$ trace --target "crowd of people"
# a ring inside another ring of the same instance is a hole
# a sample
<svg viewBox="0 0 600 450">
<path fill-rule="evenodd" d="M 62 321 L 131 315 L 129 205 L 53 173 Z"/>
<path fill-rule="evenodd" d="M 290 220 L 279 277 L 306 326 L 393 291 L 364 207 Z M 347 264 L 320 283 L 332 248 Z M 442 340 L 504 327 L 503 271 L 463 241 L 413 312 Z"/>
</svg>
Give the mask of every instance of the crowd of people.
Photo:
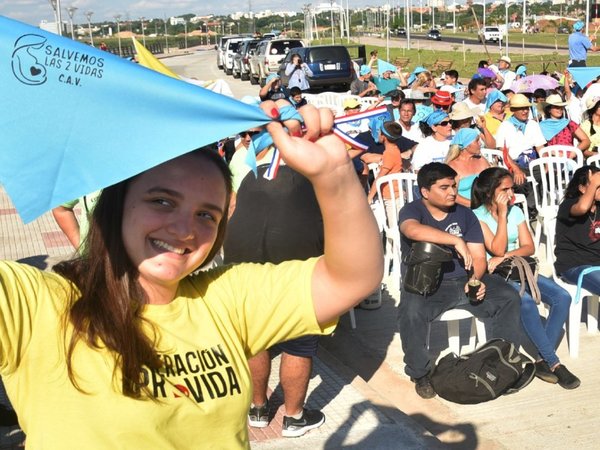
<svg viewBox="0 0 600 450">
<path fill-rule="evenodd" d="M 295 54 L 285 71 L 291 81 L 287 87 L 272 73 L 253 102 L 274 120 L 268 126 L 241 131 L 235 139 L 198 149 L 86 197 L 55 208 L 54 216 L 78 252 L 48 273 L 13 262 L 0 262 L 3 320 L 1 373 L 31 447 L 66 448 L 93 437 L 100 447 L 134 446 L 188 448 L 202 429 L 202 440 L 223 448 L 248 448 L 247 425 L 263 428 L 273 419 L 267 387 L 273 353 L 282 353 L 280 378 L 284 400 L 283 436 L 296 437 L 324 424 L 325 414 L 304 404 L 319 336 L 331 332 L 339 317 L 377 289 L 382 278 L 384 259 L 380 233 L 369 203 L 377 200 L 376 179 L 392 173 L 417 172 L 416 200 L 406 204 L 396 218 L 387 210 L 387 221 L 399 223 L 402 255 L 408 255 L 416 242 L 442 245 L 452 250 L 452 260 L 444 264 L 435 291 L 425 296 L 401 287 L 398 324 L 406 371 L 423 399 L 436 396 L 430 378 L 433 366 L 426 343 L 429 322 L 451 308 L 464 308 L 476 316 L 490 319 L 492 335 L 524 346 L 535 361 L 538 378 L 575 390 L 581 382 L 558 358 L 556 351 L 569 310 L 570 295 L 550 277 L 537 278 L 542 301 L 549 306 L 549 315 L 542 321 L 531 289 L 497 275 L 496 268 L 511 256 L 532 257 L 536 250 L 524 212 L 512 203 L 516 192 L 526 194 L 529 218 L 537 213 L 528 183 L 529 165 L 544 146 L 559 144 L 574 146 L 585 156 L 597 155 L 600 130 L 600 97 L 593 94 L 600 85 L 578 86 L 567 72 L 557 75 L 559 88 L 522 93 L 511 89 L 512 83 L 528 73 L 524 65 L 513 70 L 511 58 L 504 56 L 494 64 L 485 61 L 464 86 L 457 71 L 448 69 L 439 80 L 421 66 L 407 74 L 375 56 L 359 69 L 350 91 L 358 97 L 377 96 L 377 103 L 365 108 L 355 96 L 345 100 L 340 118 L 375 109 L 373 117 L 345 121 L 342 128 L 354 141 L 345 143 L 332 134 L 333 112 L 308 105 L 303 95 L 309 87 L 310 68 Z M 582 271 L 600 264 L 600 168 L 586 165 L 575 170 L 557 214 L 556 272 L 567 283 L 576 284 Z M 600 295 L 600 272 L 592 272 L 583 278 L 583 288 Z M 502 149 L 504 169 L 482 156 L 482 148 Z M 467 298 L 469 280 L 480 281 L 475 300 Z M 85 207 L 83 228 L 73 213 L 77 202 Z M 389 191 L 383 191 L 382 203 L 390 200 Z M 378 166 L 377 175 L 370 174 L 370 164 Z"/>
</svg>

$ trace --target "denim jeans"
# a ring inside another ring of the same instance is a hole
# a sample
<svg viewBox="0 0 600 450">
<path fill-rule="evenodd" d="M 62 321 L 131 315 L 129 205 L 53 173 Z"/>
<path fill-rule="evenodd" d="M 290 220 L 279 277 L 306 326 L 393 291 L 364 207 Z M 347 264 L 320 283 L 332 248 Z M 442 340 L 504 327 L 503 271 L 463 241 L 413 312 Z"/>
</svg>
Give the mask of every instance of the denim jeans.
<svg viewBox="0 0 600 450">
<path fill-rule="evenodd" d="M 442 280 L 441 284 L 435 293 L 427 297 L 407 292 L 402 287 L 398 316 L 398 323 L 402 347 L 404 353 L 405 373 L 414 379 L 427 375 L 433 369 L 426 343 L 429 323 L 442 313 L 456 307 L 467 310 L 478 318 L 492 318 L 492 337 L 503 338 L 519 346 L 525 337 L 520 322 L 521 309 L 519 295 L 511 286 L 498 276 L 486 274 L 482 277 L 482 281 L 486 286 L 486 295 L 483 301 L 475 305 L 471 305 L 464 291 L 467 278 L 463 277 L 454 279 Z"/>
<path fill-rule="evenodd" d="M 594 294 L 600 295 L 600 271 L 596 271 L 587 274 L 583 278 L 582 283 L 582 287 Z M 572 284 L 577 285 L 578 281 L 579 274 L 585 269 L 594 266 L 588 265 L 583 265 L 574 267 L 560 274 L 561 278 L 568 283 Z"/>
<path fill-rule="evenodd" d="M 521 321 L 525 331 L 541 357 L 551 367 L 560 362 L 555 352 L 562 330 L 563 326 L 567 319 L 571 300 L 569 293 L 558 285 L 552 279 L 538 275 L 538 285 L 540 292 L 542 301 L 546 304 L 550 306 L 550 310 L 545 327 L 542 323 L 537 306 L 530 293 L 528 286 L 521 299 Z M 520 289 L 520 284 L 516 282 L 510 281 L 510 283 L 518 292 Z"/>
</svg>

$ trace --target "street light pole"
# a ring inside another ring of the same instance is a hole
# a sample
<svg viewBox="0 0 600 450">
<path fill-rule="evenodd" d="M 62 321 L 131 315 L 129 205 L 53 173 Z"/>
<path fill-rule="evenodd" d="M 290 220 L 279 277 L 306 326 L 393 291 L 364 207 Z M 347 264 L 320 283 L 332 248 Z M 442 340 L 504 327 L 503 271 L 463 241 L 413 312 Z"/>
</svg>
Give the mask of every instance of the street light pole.
<svg viewBox="0 0 600 450">
<path fill-rule="evenodd" d="M 89 32 L 91 45 L 94 46 L 93 36 L 91 26 L 91 18 L 93 14 L 93 12 L 91 11 L 86 11 L 85 14 L 88 24 L 88 28 Z"/>
<path fill-rule="evenodd" d="M 120 22 L 121 15 L 117 14 L 119 15 L 115 15 L 114 18 L 117 24 L 117 33 L 118 41 L 119 55 L 121 58 L 122 54 L 122 51 L 120 33 Z"/>
<path fill-rule="evenodd" d="M 184 41 L 185 49 L 186 51 L 188 47 L 187 38 L 187 20 L 185 20 L 184 23 Z"/>
<path fill-rule="evenodd" d="M 49 2 L 53 9 L 54 13 L 57 31 L 58 34 L 62 36 L 62 24 L 61 9 L 60 0 L 49 0 Z"/>
<path fill-rule="evenodd" d="M 76 7 L 71 6 L 67 8 L 67 10 L 70 20 L 71 36 L 74 41 L 75 39 L 74 34 L 73 17 L 78 8 Z"/>
<path fill-rule="evenodd" d="M 333 7 L 333 0 L 330 0 L 330 16 L 331 30 L 331 34 L 332 44 L 335 44 L 334 29 Z"/>
<path fill-rule="evenodd" d="M 145 17 L 143 16 L 140 17 L 143 42 L 144 47 L 146 46 L 145 39 L 145 34 L 144 21 Z"/>
<path fill-rule="evenodd" d="M 456 0 L 454 0 L 453 7 L 453 33 L 456 33 Z"/>
<path fill-rule="evenodd" d="M 485 29 L 486 23 L 486 0 L 482 0 L 483 14 L 483 26 Z"/>
</svg>

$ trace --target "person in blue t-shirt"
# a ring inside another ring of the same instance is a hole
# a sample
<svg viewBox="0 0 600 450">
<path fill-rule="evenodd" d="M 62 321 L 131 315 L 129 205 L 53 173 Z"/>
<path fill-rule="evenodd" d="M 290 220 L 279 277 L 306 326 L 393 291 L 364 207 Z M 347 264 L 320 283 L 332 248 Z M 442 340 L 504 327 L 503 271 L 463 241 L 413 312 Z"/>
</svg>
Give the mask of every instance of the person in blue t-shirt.
<svg viewBox="0 0 600 450">
<path fill-rule="evenodd" d="M 569 67 L 586 67 L 587 53 L 589 49 L 593 52 L 598 51 L 598 47 L 592 44 L 592 40 L 595 40 L 595 36 L 590 40 L 582 31 L 585 25 L 582 21 L 578 21 L 573 26 L 573 31 L 569 37 L 568 42 L 570 62 Z"/>
<path fill-rule="evenodd" d="M 416 392 L 423 398 L 432 398 L 436 395 L 429 377 L 432 365 L 426 344 L 429 323 L 445 311 L 455 308 L 465 309 L 477 317 L 492 318 L 492 337 L 502 337 L 518 345 L 524 337 L 520 322 L 520 301 L 518 293 L 499 276 L 487 274 L 485 246 L 481 227 L 475 215 L 470 209 L 456 203 L 457 187 L 455 179 L 457 174 L 450 166 L 437 162 L 424 165 L 419 171 L 417 180 L 422 198 L 405 205 L 399 215 L 402 254 L 407 255 L 414 241 L 429 242 L 448 247 L 453 253 L 452 261 L 441 265 L 441 280 L 436 291 L 427 297 L 409 292 L 402 285 L 398 319 L 398 324 L 404 355 L 405 371 L 415 383 Z M 470 304 L 466 294 L 470 277 L 480 280 L 481 284 L 475 304 Z M 404 274 L 407 268 L 404 262 L 400 270 Z"/>
</svg>

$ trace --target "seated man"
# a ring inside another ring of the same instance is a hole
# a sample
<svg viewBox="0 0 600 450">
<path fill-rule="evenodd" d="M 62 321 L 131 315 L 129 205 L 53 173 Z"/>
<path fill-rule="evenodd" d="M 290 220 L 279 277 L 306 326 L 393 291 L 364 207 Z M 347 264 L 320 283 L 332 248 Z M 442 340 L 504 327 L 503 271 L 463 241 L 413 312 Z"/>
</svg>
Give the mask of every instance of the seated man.
<svg viewBox="0 0 600 450">
<path fill-rule="evenodd" d="M 520 321 L 520 299 L 518 293 L 499 276 L 487 274 L 486 256 L 482 230 L 477 219 L 471 210 L 456 203 L 457 189 L 455 178 L 457 173 L 446 164 L 434 162 L 421 167 L 417 180 L 422 198 L 405 205 L 399 215 L 402 254 L 407 255 L 413 243 L 417 241 L 433 243 L 449 247 L 453 254 L 452 262 L 443 263 L 440 284 L 434 293 L 426 297 L 406 291 L 402 285 L 398 319 L 399 329 L 406 367 L 405 371 L 415 383 L 416 392 L 423 398 L 433 398 L 435 393 L 430 380 L 432 365 L 426 344 L 429 323 L 445 311 L 455 308 L 466 309 L 477 317 L 492 318 L 492 337 L 500 337 L 519 345 L 523 338 Z M 466 294 L 469 274 L 481 281 L 476 304 L 470 304 Z M 404 276 L 407 267 L 404 261 L 400 270 Z"/>
</svg>

